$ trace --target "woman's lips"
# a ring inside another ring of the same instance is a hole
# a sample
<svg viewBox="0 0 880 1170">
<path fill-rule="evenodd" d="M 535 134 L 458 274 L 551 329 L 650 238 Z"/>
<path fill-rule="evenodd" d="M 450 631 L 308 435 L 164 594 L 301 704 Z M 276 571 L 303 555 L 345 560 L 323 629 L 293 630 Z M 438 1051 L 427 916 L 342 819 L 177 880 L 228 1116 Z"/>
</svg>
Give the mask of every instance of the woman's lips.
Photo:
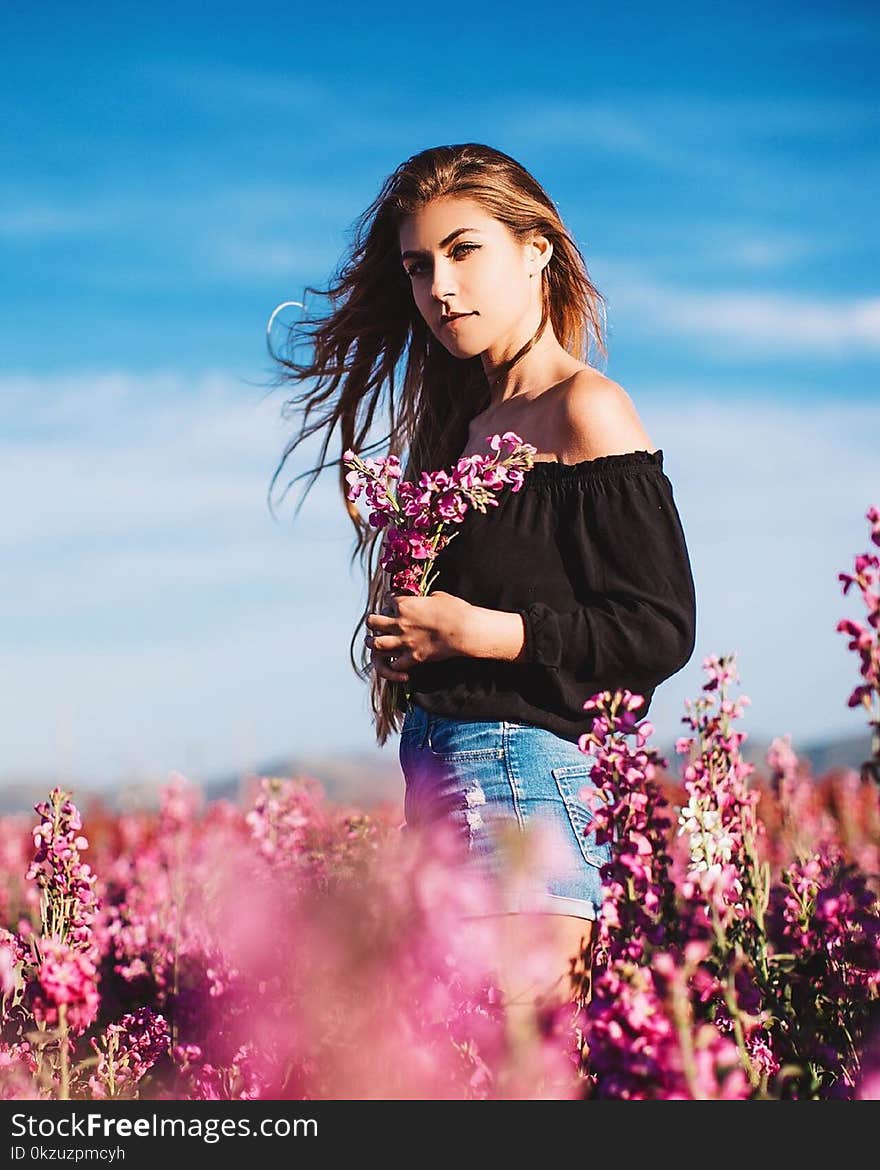
<svg viewBox="0 0 880 1170">
<path fill-rule="evenodd" d="M 446 319 L 442 322 L 442 326 L 452 328 L 453 327 L 460 322 L 469 318 L 474 313 L 469 313 L 465 314 L 459 314 Z"/>
</svg>

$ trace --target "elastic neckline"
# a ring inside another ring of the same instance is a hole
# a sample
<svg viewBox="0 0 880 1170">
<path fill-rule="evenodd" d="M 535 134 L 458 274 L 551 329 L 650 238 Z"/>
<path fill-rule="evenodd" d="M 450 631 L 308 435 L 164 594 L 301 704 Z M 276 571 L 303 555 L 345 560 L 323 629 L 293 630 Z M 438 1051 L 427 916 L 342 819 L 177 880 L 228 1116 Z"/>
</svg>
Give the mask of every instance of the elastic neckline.
<svg viewBox="0 0 880 1170">
<path fill-rule="evenodd" d="M 653 465 L 662 471 L 663 465 L 663 451 L 659 447 L 656 451 L 640 450 L 619 454 L 604 455 L 572 464 L 543 460 L 534 462 L 531 469 L 524 473 L 524 487 L 531 483 L 554 482 L 628 471 L 636 468 Z"/>
</svg>

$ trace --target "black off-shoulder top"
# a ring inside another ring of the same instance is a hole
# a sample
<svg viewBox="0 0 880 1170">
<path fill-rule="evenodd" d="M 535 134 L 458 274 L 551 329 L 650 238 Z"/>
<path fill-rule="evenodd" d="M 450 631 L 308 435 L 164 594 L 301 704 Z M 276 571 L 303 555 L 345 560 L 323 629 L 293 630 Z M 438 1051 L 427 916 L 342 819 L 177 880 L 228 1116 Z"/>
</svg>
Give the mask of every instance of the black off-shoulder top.
<svg viewBox="0 0 880 1170">
<path fill-rule="evenodd" d="M 519 493 L 505 485 L 485 514 L 471 508 L 434 564 L 433 590 L 444 590 L 481 607 L 519 613 L 525 621 L 525 660 L 517 663 L 461 656 L 411 667 L 409 687 L 412 700 L 431 714 L 463 720 L 507 720 L 538 725 L 574 742 L 591 727 L 593 714 L 582 706 L 594 692 L 626 687 L 646 698 L 634 715 L 645 717 L 656 687 L 686 665 L 695 649 L 696 621 L 695 588 L 685 538 L 670 482 L 664 471 L 661 449 L 603 456 L 573 464 L 539 461 L 527 472 Z"/>
</svg>

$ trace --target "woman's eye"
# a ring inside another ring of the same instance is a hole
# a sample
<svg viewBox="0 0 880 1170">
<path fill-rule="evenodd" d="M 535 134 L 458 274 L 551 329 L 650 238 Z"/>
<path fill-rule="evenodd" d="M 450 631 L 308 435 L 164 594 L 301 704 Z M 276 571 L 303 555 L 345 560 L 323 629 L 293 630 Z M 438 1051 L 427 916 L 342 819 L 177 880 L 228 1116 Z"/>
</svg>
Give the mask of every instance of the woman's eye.
<svg viewBox="0 0 880 1170">
<path fill-rule="evenodd" d="M 460 243 L 454 247 L 453 252 L 454 256 L 457 252 L 460 247 L 461 248 L 472 250 L 478 249 L 481 246 L 471 243 Z"/>
<path fill-rule="evenodd" d="M 466 249 L 464 255 L 469 254 L 470 250 L 477 250 L 482 246 L 471 243 L 459 243 L 453 247 L 453 255 L 457 260 L 460 249 Z M 407 269 L 407 274 L 411 277 L 419 274 L 419 270 L 423 267 L 424 262 L 417 261 Z"/>
</svg>

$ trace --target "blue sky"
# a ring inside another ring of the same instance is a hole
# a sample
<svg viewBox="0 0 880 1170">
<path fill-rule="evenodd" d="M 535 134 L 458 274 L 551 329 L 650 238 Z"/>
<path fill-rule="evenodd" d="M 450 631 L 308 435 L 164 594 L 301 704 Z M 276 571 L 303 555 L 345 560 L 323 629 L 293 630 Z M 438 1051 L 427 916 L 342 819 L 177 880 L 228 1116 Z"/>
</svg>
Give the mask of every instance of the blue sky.
<svg viewBox="0 0 880 1170">
<path fill-rule="evenodd" d="M 361 607 L 362 579 L 348 564 L 353 539 L 331 471 L 314 486 L 294 521 L 303 482 L 279 497 L 291 476 L 312 466 L 318 443 L 297 451 L 268 506 L 269 481 L 295 424 L 280 417 L 284 391 L 272 391 L 264 326 L 274 306 L 326 281 L 343 253 L 354 221 L 398 162 L 425 146 L 470 140 L 491 143 L 523 161 L 555 198 L 608 302 L 610 356 L 604 371 L 627 389 L 665 463 L 687 533 L 698 591 L 698 645 L 689 666 L 658 690 L 650 714 L 663 740 L 680 734 L 684 698 L 699 693 L 704 655 L 737 651 L 750 735 L 792 734 L 795 748 L 825 735 L 862 730 L 865 717 L 845 707 L 858 667 L 834 626 L 840 616 L 860 616 L 857 599 L 842 597 L 836 577 L 868 543 L 865 510 L 880 501 L 878 465 L 880 303 L 876 212 L 879 16 L 865 4 L 553 6 L 551 27 L 530 4 L 449 15 L 413 6 L 181 4 L 31 4 L 0 15 L 0 379 L 3 511 L 0 664 L 6 684 L 0 717 L 0 779 L 57 774 L 72 782 L 108 784 L 131 773 L 162 777 L 176 767 L 196 779 L 291 752 L 373 747 L 366 692 L 348 665 L 348 642 Z"/>
</svg>

